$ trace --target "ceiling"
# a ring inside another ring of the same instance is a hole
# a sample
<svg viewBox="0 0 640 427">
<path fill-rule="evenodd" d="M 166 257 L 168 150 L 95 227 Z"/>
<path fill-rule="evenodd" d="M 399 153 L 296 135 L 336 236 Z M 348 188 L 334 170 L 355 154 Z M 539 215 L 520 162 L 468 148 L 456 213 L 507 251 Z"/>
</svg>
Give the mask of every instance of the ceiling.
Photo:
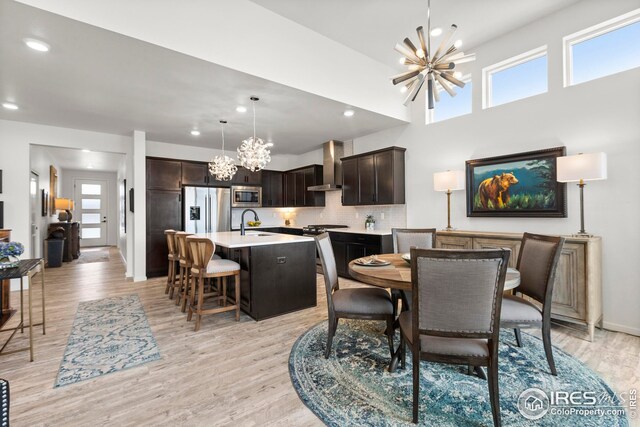
<svg viewBox="0 0 640 427">
<path fill-rule="evenodd" d="M 251 1 L 385 64 L 402 69 L 398 61 L 400 54 L 394 51 L 395 44 L 408 37 L 417 43 L 415 28 L 421 25 L 427 30 L 427 0 L 404 0 L 400 1 L 380 0 L 251 0 Z M 446 29 L 455 23 L 458 27 L 454 40 L 463 40 L 462 50 L 466 51 L 489 40 L 512 31 L 524 25 L 579 1 L 580 0 L 431 0 L 431 28 L 439 27 Z M 432 39 L 436 44 L 439 38 Z"/>
<path fill-rule="evenodd" d="M 15 101 L 20 107 L 19 111 L 0 110 L 0 118 L 130 136 L 133 130 L 145 130 L 149 140 L 206 147 L 220 147 L 220 119 L 227 119 L 226 135 L 227 147 L 232 149 L 253 133 L 249 96 L 261 97 L 257 105 L 257 135 L 275 144 L 271 154 L 300 154 L 320 147 L 321 143 L 329 139 L 348 140 L 403 124 L 400 120 L 357 108 L 352 118 L 342 116 L 348 105 L 260 78 L 9 0 L 0 0 L 0 101 Z M 383 0 L 296 0 L 253 0 L 253 2 L 381 62 L 402 69 L 392 45 L 408 36 L 414 38 L 414 27 L 426 24 L 426 2 L 422 0 L 405 0 L 398 2 Z M 535 0 L 523 1 L 501 0 L 434 0 L 432 7 L 432 27 L 459 24 L 459 37 L 468 49 L 578 1 L 574 0 Z M 26 37 L 42 39 L 51 45 L 51 51 L 45 54 L 28 49 L 22 41 Z M 237 105 L 249 106 L 249 111 L 243 114 L 235 111 Z M 202 131 L 199 137 L 189 135 L 192 128 Z"/>
<path fill-rule="evenodd" d="M 9 0 L 0 0 L 0 101 L 14 101 L 21 107 L 18 111 L 11 111 L 0 108 L 0 119 L 14 120 L 115 134 L 130 135 L 134 129 L 146 131 L 148 140 L 208 147 L 220 147 L 220 119 L 227 119 L 226 135 L 227 147 L 234 148 L 253 133 L 249 96 L 261 97 L 257 105 L 257 135 L 274 142 L 273 154 L 300 154 L 319 147 L 323 142 L 331 139 L 348 140 L 405 123 L 364 109 L 352 108 L 356 114 L 349 119 L 342 115 L 347 105 L 208 62 Z M 27 48 L 22 41 L 26 37 L 39 38 L 52 46 L 50 52 L 43 54 Z M 249 106 L 249 112 L 242 114 L 235 111 L 237 105 Z M 201 137 L 192 137 L 189 132 L 195 128 L 201 131 Z"/>
<path fill-rule="evenodd" d="M 57 166 L 61 169 L 96 171 L 117 172 L 123 166 L 125 159 L 125 154 L 102 152 L 96 152 L 94 151 L 88 152 L 78 149 L 65 148 L 48 146 L 36 146 L 44 150 L 54 159 Z"/>
</svg>

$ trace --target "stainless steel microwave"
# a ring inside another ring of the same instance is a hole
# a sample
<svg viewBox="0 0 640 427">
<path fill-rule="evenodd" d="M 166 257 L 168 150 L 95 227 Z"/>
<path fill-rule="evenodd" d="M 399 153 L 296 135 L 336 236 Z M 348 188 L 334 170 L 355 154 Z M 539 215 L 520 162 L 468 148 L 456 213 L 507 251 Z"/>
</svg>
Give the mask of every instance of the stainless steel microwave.
<svg viewBox="0 0 640 427">
<path fill-rule="evenodd" d="M 262 188 L 255 186 L 232 186 L 231 193 L 232 207 L 236 208 L 251 207 L 262 207 Z"/>
</svg>

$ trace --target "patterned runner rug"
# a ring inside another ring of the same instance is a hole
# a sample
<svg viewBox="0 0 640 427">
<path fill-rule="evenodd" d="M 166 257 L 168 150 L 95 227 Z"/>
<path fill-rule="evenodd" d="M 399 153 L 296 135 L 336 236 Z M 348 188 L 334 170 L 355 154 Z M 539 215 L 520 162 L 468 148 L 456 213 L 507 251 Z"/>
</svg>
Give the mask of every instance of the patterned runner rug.
<svg viewBox="0 0 640 427">
<path fill-rule="evenodd" d="M 80 302 L 76 316 L 54 387 L 59 387 L 143 364 L 152 361 L 160 359 L 160 354 L 138 295 L 107 298 L 92 301 Z"/>
<path fill-rule="evenodd" d="M 292 383 L 302 401 L 328 426 L 412 426 L 412 385 L 411 354 L 407 354 L 407 368 L 390 374 L 387 370 L 390 357 L 383 323 L 341 320 L 333 342 L 332 353 L 329 359 L 324 358 L 327 328 L 327 321 L 313 327 L 299 338 L 292 348 L 289 360 L 289 368 Z M 508 426 L 628 426 L 628 421 L 620 400 L 601 378 L 575 358 L 554 347 L 554 353 L 558 377 L 549 374 L 542 341 L 523 332 L 524 348 L 516 347 L 513 332 L 505 330 L 501 335 L 499 362 L 499 387 L 502 425 Z M 422 362 L 420 370 L 420 426 L 493 426 L 487 383 L 475 375 L 467 375 L 465 367 L 451 365 Z M 598 398 L 597 407 L 617 410 L 619 414 L 589 415 L 577 411 L 595 407 L 573 405 L 575 414 L 555 414 L 546 402 L 542 401 L 538 412 L 527 414 L 541 417 L 534 420 L 527 419 L 519 411 L 519 404 L 537 404 L 524 391 L 531 388 L 541 389 L 548 396 L 550 391 L 577 392 L 590 392 Z M 400 337 L 396 334 L 396 346 Z"/>
</svg>

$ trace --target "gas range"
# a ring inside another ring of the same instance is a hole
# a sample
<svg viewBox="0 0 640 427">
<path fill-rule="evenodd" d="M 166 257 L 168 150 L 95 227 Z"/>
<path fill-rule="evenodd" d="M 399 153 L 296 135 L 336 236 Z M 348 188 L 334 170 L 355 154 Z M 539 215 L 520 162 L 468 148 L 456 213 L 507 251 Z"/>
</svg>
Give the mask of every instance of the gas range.
<svg viewBox="0 0 640 427">
<path fill-rule="evenodd" d="M 303 228 L 303 234 L 309 236 L 314 236 L 319 235 L 325 233 L 327 229 L 342 228 L 348 228 L 348 226 L 344 225 L 319 224 L 321 225 L 309 225 Z"/>
</svg>

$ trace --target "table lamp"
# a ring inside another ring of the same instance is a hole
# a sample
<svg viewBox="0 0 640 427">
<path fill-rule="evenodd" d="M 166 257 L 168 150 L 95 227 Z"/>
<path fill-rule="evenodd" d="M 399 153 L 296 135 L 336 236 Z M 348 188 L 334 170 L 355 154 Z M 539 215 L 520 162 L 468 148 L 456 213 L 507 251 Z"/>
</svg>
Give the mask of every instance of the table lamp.
<svg viewBox="0 0 640 427">
<path fill-rule="evenodd" d="M 557 182 L 577 182 L 580 189 L 580 231 L 575 235 L 587 237 L 591 235 L 585 231 L 584 224 L 584 191 L 585 181 L 598 180 L 603 180 L 607 178 L 607 164 L 606 153 L 600 153 L 582 154 L 560 157 L 557 160 Z"/>
<path fill-rule="evenodd" d="M 446 191 L 447 197 L 447 226 L 445 230 L 449 231 L 453 230 L 450 221 L 450 202 L 451 192 L 465 189 L 464 184 L 465 176 L 463 171 L 448 171 L 442 172 L 434 173 L 434 191 Z"/>
<path fill-rule="evenodd" d="M 73 200 L 66 198 L 55 198 L 54 203 L 54 209 L 56 210 L 65 211 L 58 213 L 58 220 L 63 221 L 71 222 L 72 216 L 71 210 L 75 209 L 74 208 Z"/>
</svg>

